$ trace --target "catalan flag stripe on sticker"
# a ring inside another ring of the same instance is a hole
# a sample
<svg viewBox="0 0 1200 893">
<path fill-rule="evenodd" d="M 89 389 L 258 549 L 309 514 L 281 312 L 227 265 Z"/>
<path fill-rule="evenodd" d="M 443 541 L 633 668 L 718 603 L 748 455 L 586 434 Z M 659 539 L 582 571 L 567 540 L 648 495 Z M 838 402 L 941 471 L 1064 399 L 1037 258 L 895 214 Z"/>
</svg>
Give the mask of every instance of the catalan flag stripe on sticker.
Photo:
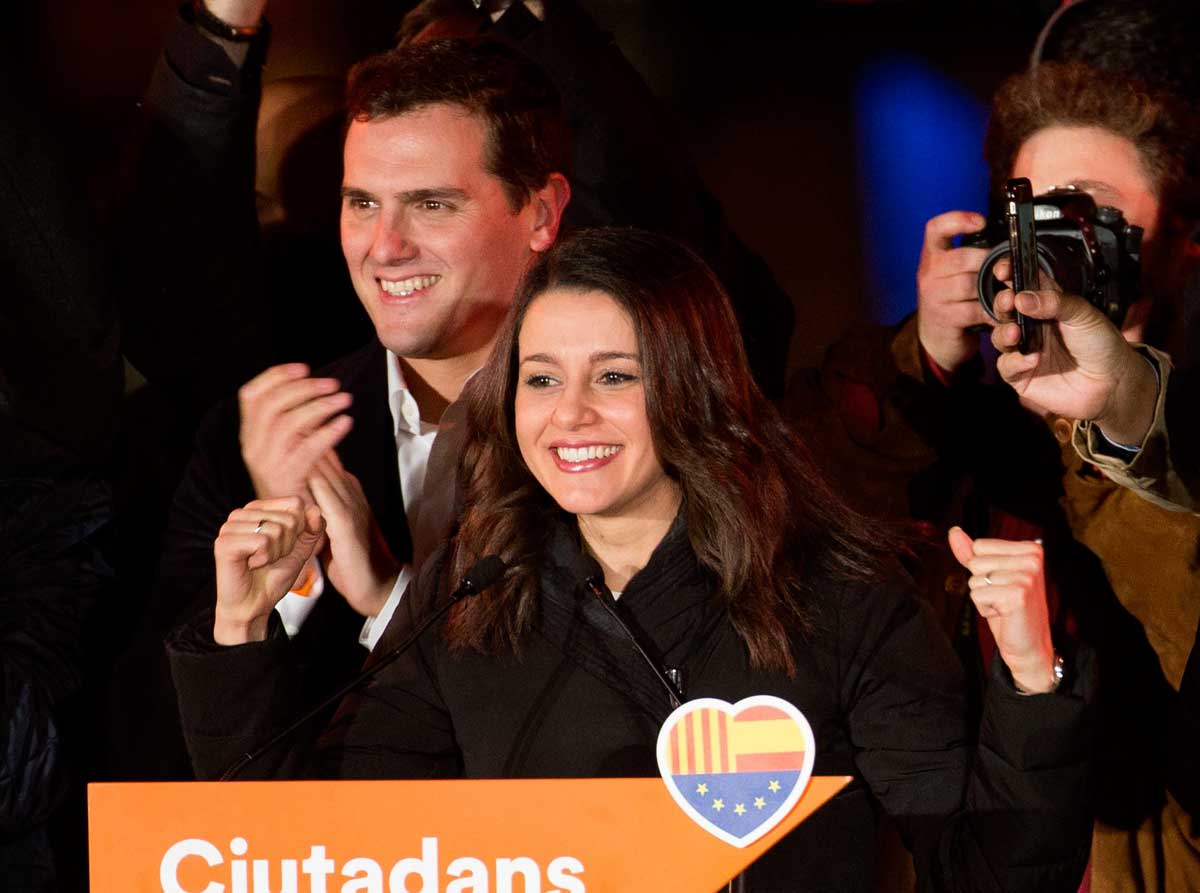
<svg viewBox="0 0 1200 893">
<path fill-rule="evenodd" d="M 763 706 L 744 711 L 735 718 L 718 709 L 697 710 L 689 714 L 671 730 L 669 744 L 670 774 L 681 775 L 739 772 L 798 771 L 803 767 L 806 744 L 803 733 L 790 716 L 775 707 Z"/>
</svg>

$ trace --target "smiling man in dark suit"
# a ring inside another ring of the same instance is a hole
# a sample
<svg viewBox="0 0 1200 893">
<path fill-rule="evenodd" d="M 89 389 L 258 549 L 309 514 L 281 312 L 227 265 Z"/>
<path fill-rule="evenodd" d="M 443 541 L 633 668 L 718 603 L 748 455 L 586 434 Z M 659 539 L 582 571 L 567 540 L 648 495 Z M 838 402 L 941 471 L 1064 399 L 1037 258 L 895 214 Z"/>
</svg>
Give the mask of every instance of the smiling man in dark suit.
<svg viewBox="0 0 1200 893">
<path fill-rule="evenodd" d="M 327 522 L 327 545 L 279 607 L 282 623 L 308 656 L 302 686 L 313 701 L 358 668 L 381 633 L 416 564 L 445 535 L 453 518 L 453 476 L 462 417 L 455 403 L 469 377 L 482 363 L 528 262 L 554 242 L 570 192 L 565 175 L 571 148 L 556 89 L 538 68 L 509 47 L 489 41 L 436 41 L 404 47 L 364 61 L 349 75 L 340 236 L 351 281 L 374 326 L 377 340 L 316 374 L 300 363 L 271 367 L 240 388 L 237 402 L 218 408 L 200 429 L 195 453 L 173 503 L 154 601 L 163 628 L 211 605 L 212 543 L 230 511 L 255 498 L 299 495 L 318 504 Z"/>
<path fill-rule="evenodd" d="M 303 495 L 319 503 L 330 529 L 325 561 L 308 574 L 319 586 L 330 581 L 358 614 L 374 619 L 404 585 L 411 556 L 429 548 L 445 529 L 447 516 L 423 504 L 424 472 L 442 416 L 483 361 L 529 260 L 553 243 L 570 192 L 562 172 L 567 141 L 559 126 L 557 93 L 538 71 L 509 49 L 493 43 L 437 42 L 397 50 L 361 64 L 350 78 L 340 239 L 353 286 L 372 322 L 380 344 L 335 365 L 328 376 L 314 377 L 300 364 L 272 367 L 244 386 L 239 393 L 241 457 L 258 498 Z M 384 417 L 384 406 L 391 409 L 393 438 L 373 435 L 372 424 Z M 392 441 L 398 454 L 399 475 L 391 474 L 389 452 L 357 454 Z M 376 534 L 368 501 L 381 517 L 383 536 Z M 351 467 L 344 467 L 332 450 L 338 444 Z M 380 505 L 377 493 L 403 497 Z M 438 486 L 438 496 L 448 501 L 451 488 Z M 368 431 L 355 437 L 350 430 L 365 425 Z M 386 393 L 369 393 L 378 384 L 386 384 Z M 296 605 L 302 615 L 312 595 Z"/>
</svg>

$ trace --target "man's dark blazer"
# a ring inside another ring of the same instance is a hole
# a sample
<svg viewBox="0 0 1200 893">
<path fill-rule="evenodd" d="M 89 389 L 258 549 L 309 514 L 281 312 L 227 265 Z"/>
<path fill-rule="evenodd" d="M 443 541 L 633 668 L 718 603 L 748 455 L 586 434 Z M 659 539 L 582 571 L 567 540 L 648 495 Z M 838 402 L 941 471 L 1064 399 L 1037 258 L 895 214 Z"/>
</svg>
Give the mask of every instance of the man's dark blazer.
<svg viewBox="0 0 1200 893">
<path fill-rule="evenodd" d="M 232 399 L 217 406 L 202 423 L 193 456 L 173 501 L 155 588 L 142 637 L 154 651 L 125 666 L 125 676 L 140 675 L 149 657 L 154 665 L 139 687 L 120 686 L 114 697 L 128 700 L 114 706 L 115 714 L 147 731 L 121 736 L 126 752 L 120 755 L 125 775 L 144 778 L 187 777 L 190 773 L 179 727 L 174 694 L 160 644 L 170 630 L 211 606 L 215 600 L 213 542 L 230 512 L 255 499 L 255 492 L 240 453 L 238 406 Z M 320 371 L 318 375 L 336 378 L 354 399 L 348 411 L 354 426 L 336 449 L 346 469 L 358 478 L 394 556 L 401 561 L 411 561 L 413 551 L 399 479 L 393 421 L 388 409 L 386 352 L 377 341 Z M 313 703 L 358 670 L 368 653 L 357 641 L 363 622 L 326 578 L 324 590 L 295 640 L 306 658 L 302 680 L 306 700 Z M 445 499 L 453 501 L 452 485 L 446 488 Z"/>
</svg>

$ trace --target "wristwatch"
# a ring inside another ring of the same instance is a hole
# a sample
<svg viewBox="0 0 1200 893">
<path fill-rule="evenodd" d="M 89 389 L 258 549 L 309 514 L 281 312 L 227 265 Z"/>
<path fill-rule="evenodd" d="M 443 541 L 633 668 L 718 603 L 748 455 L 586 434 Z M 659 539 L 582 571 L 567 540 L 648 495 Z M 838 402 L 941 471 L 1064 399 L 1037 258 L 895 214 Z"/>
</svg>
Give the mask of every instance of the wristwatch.
<svg viewBox="0 0 1200 893">
<path fill-rule="evenodd" d="M 1046 692 L 1033 692 L 1025 691 L 1013 680 L 1014 689 L 1020 694 L 1025 695 L 1030 695 L 1048 693 L 1052 693 L 1058 690 L 1061 685 L 1065 675 L 1065 661 L 1061 654 L 1055 649 L 1054 656 L 1054 661 L 1052 669 L 1054 680 L 1052 687 Z"/>
<path fill-rule="evenodd" d="M 195 24 L 211 34 L 221 39 L 236 42 L 250 42 L 260 33 L 263 27 L 261 23 L 250 26 L 238 26 L 232 25 L 215 16 L 206 6 L 202 0 L 195 0 L 192 4 L 192 13 Z"/>
</svg>

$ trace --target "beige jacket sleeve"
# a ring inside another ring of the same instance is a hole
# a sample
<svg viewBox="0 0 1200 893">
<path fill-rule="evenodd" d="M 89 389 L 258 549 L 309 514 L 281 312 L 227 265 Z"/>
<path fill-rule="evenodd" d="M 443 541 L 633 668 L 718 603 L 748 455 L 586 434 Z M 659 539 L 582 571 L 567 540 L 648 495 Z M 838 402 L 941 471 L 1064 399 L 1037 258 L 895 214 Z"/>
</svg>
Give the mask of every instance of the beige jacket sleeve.
<svg viewBox="0 0 1200 893">
<path fill-rule="evenodd" d="M 1197 500 L 1184 484 L 1171 460 L 1166 419 L 1166 397 L 1172 368 L 1169 356 L 1151 347 L 1137 345 L 1138 350 L 1155 366 L 1159 377 L 1159 386 L 1153 421 L 1137 452 L 1131 453 L 1129 458 L 1112 456 L 1102 450 L 1103 435 L 1091 421 L 1077 421 L 1074 425 L 1072 440 L 1074 448 L 1083 460 L 1096 466 L 1109 478 L 1153 503 L 1175 511 L 1198 511 Z"/>
</svg>

